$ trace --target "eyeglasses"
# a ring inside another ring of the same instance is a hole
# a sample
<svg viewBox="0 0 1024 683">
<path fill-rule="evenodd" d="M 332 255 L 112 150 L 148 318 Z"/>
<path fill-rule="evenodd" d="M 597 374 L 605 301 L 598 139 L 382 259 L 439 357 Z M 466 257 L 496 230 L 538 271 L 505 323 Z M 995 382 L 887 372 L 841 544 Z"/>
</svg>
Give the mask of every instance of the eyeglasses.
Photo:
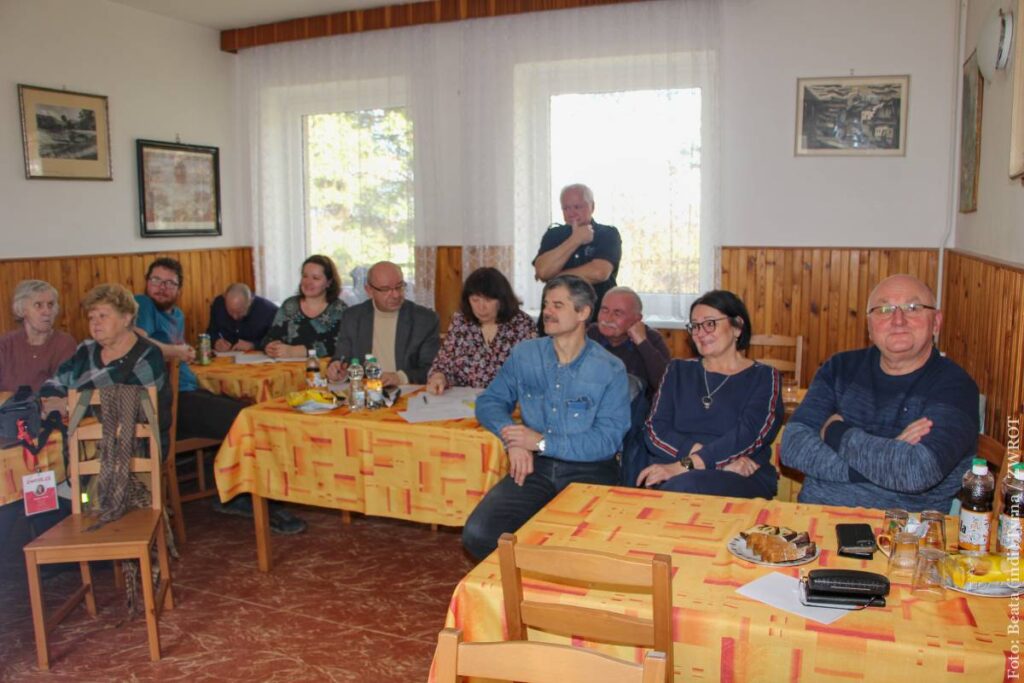
<svg viewBox="0 0 1024 683">
<path fill-rule="evenodd" d="M 396 293 L 402 293 L 406 288 L 408 283 L 401 282 L 393 287 L 378 287 L 369 283 L 367 283 L 369 287 L 378 292 L 383 294 Z"/>
<path fill-rule="evenodd" d="M 179 288 L 179 282 L 172 280 L 165 280 L 155 276 L 153 276 L 148 279 L 148 283 L 158 288 L 164 288 L 172 290 Z"/>
<path fill-rule="evenodd" d="M 685 329 L 692 334 L 699 329 L 705 333 L 710 333 L 714 331 L 718 322 L 729 319 L 726 317 L 722 317 L 717 319 L 709 319 L 698 322 L 690 322 L 685 325 Z"/>
<path fill-rule="evenodd" d="M 868 314 L 883 318 L 889 318 L 893 316 L 897 309 L 901 310 L 906 317 L 917 317 L 927 310 L 936 310 L 936 306 L 913 302 L 915 303 L 893 304 L 887 304 L 875 306 L 868 309 Z"/>
</svg>

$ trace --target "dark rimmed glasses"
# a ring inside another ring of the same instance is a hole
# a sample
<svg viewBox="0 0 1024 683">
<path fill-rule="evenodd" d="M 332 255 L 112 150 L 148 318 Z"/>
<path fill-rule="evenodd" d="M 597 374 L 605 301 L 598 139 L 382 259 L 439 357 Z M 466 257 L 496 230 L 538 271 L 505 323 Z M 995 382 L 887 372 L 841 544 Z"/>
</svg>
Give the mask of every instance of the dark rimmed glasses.
<svg viewBox="0 0 1024 683">
<path fill-rule="evenodd" d="M 728 319 L 727 315 L 716 319 L 709 319 L 697 322 L 690 322 L 685 325 L 685 329 L 692 335 L 696 330 L 700 330 L 707 334 L 713 332 L 716 328 L 718 322 Z"/>
<path fill-rule="evenodd" d="M 897 309 L 901 310 L 906 317 L 916 317 L 929 310 L 936 310 L 935 306 L 914 302 L 910 303 L 896 304 L 885 304 L 872 307 L 867 310 L 868 314 L 881 318 L 889 318 L 893 316 Z"/>
</svg>

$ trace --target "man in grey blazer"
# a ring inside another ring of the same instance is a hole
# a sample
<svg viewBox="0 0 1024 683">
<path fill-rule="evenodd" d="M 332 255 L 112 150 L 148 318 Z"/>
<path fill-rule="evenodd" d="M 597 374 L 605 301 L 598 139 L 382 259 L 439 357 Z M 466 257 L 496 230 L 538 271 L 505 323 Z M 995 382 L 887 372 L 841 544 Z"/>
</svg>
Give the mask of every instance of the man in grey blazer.
<svg viewBox="0 0 1024 683">
<path fill-rule="evenodd" d="M 347 309 L 342 316 L 333 359 L 327 370 L 329 378 L 334 381 L 343 380 L 352 357 L 364 358 L 365 354 L 372 353 L 382 365 L 384 385 L 421 384 L 426 382 L 428 371 L 439 349 L 439 318 L 433 310 L 405 300 L 405 283 L 401 269 L 394 263 L 383 261 L 373 265 L 368 272 L 365 288 L 369 300 Z"/>
</svg>

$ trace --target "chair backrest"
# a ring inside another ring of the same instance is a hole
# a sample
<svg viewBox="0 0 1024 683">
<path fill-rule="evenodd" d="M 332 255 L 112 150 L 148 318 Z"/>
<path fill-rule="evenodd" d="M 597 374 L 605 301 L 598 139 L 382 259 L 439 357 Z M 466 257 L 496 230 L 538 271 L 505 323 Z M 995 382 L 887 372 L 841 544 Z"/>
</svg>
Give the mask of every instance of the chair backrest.
<svg viewBox="0 0 1024 683">
<path fill-rule="evenodd" d="M 545 546 L 517 545 L 515 535 L 506 533 L 499 538 L 498 548 L 506 619 L 510 640 L 527 640 L 527 626 L 591 640 L 652 648 L 664 654 L 668 675 L 672 676 L 672 626 L 671 557 L 658 553 L 646 559 L 626 557 L 597 551 Z M 571 582 L 585 582 L 613 586 L 637 593 L 650 593 L 652 597 L 652 618 L 648 619 L 596 609 L 523 599 L 522 571 Z"/>
<path fill-rule="evenodd" d="M 642 665 L 613 658 L 603 654 L 571 646 L 520 641 L 489 643 L 462 643 L 460 630 L 448 628 L 440 631 L 435 661 L 435 680 L 439 683 L 457 683 L 462 675 L 489 679 L 522 681 L 528 683 L 661 683 L 666 677 L 666 661 L 662 652 L 647 652 Z"/>
<path fill-rule="evenodd" d="M 794 360 L 789 360 L 770 357 L 764 357 L 756 358 L 759 362 L 776 368 L 781 372 L 793 372 L 798 386 L 804 387 L 802 373 L 803 345 L 804 341 L 803 336 L 761 335 L 751 335 L 750 346 L 782 348 L 794 348 Z"/>
<path fill-rule="evenodd" d="M 770 462 L 776 469 L 779 475 L 776 499 L 781 501 L 792 502 L 797 502 L 797 497 L 804 480 L 804 473 L 781 464 L 781 447 L 785 428 L 785 424 L 779 431 L 772 445 Z"/>
<path fill-rule="evenodd" d="M 102 437 L 102 424 L 96 420 L 84 420 L 69 436 L 69 473 L 72 489 L 72 506 L 74 514 L 81 514 L 81 476 L 98 474 L 101 467 L 101 461 L 98 457 L 88 460 L 81 460 L 80 444 L 84 441 L 99 441 Z M 161 458 L 157 440 L 153 438 L 154 429 L 148 422 L 136 424 L 135 437 L 148 440 L 149 458 L 132 457 L 131 462 L 131 472 L 149 472 L 151 479 L 151 507 L 159 510 L 162 506 L 161 467 Z M 151 386 L 145 388 L 155 417 L 158 413 L 157 391 L 155 387 Z M 72 389 L 68 393 L 68 401 L 69 411 L 79 404 L 81 395 L 79 391 Z M 100 391 L 97 389 L 92 391 L 89 402 L 90 406 L 101 406 Z M 154 431 L 159 433 L 159 425 Z"/>
</svg>

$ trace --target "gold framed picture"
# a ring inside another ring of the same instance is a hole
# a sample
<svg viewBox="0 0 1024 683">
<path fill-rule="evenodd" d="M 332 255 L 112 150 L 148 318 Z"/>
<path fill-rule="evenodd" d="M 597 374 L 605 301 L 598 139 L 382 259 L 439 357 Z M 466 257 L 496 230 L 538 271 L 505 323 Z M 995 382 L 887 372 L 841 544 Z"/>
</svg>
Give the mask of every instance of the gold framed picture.
<svg viewBox="0 0 1024 683">
<path fill-rule="evenodd" d="M 107 96 L 51 89 L 19 84 L 18 88 L 26 175 L 27 179 L 66 179 L 111 180 L 112 176 Z"/>
</svg>

